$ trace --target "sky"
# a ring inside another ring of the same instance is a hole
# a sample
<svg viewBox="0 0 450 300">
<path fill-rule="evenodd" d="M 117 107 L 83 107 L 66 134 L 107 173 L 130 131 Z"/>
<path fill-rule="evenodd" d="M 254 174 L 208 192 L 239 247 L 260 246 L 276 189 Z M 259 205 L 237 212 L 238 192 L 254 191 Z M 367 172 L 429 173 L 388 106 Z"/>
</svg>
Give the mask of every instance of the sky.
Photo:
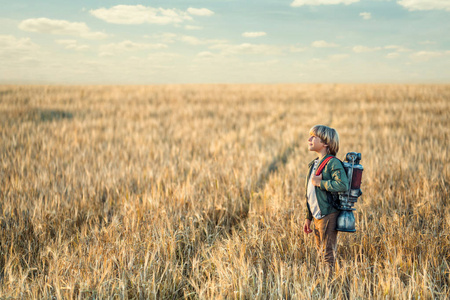
<svg viewBox="0 0 450 300">
<path fill-rule="evenodd" d="M 0 0 L 0 84 L 161 84 L 184 83 L 450 83 L 450 0 L 202 0 L 185 1 L 175 0 L 136 1 L 130 0 L 20 0 L 14 1 Z"/>
</svg>

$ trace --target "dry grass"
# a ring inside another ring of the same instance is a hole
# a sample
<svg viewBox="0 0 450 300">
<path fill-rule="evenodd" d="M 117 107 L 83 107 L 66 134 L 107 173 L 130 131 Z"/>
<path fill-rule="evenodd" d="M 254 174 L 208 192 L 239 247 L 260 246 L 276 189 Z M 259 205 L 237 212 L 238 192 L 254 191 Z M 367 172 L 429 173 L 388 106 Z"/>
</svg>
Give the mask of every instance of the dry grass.
<svg viewBox="0 0 450 300">
<path fill-rule="evenodd" d="M 191 85 L 187 86 L 101 86 L 84 87 L 0 86 L 0 210 L 1 232 L 0 263 L 0 298 L 105 298 L 282 299 L 367 299 L 444 299 L 450 297 L 450 214 L 449 193 L 450 85 Z M 356 234 L 339 234 L 338 269 L 332 280 L 326 281 L 311 240 L 302 233 L 304 202 L 304 178 L 307 164 L 314 156 L 305 149 L 309 127 L 319 123 L 337 127 L 341 137 L 340 158 L 348 151 L 362 151 L 364 169 L 362 197 L 356 206 L 357 230 Z"/>
</svg>

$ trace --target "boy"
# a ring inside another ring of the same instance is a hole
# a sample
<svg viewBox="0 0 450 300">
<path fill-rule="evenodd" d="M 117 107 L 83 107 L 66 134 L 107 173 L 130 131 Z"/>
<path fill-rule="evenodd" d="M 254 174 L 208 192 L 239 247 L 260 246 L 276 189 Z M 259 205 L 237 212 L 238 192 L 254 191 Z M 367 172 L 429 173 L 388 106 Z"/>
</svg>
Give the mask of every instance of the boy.
<svg viewBox="0 0 450 300">
<path fill-rule="evenodd" d="M 329 268 L 331 274 L 334 270 L 337 239 L 336 222 L 339 211 L 333 207 L 328 200 L 329 192 L 345 192 L 348 188 L 348 179 L 342 164 L 338 159 L 330 159 L 319 176 L 315 175 L 317 169 L 320 165 L 327 157 L 336 155 L 339 149 L 339 136 L 335 129 L 322 125 L 316 125 L 310 129 L 308 143 L 308 147 L 309 151 L 316 152 L 319 156 L 308 165 L 309 169 L 306 181 L 306 217 L 303 229 L 306 234 L 311 233 L 311 221 L 314 220 L 314 232 L 316 245 L 319 256 L 323 257 Z"/>
</svg>

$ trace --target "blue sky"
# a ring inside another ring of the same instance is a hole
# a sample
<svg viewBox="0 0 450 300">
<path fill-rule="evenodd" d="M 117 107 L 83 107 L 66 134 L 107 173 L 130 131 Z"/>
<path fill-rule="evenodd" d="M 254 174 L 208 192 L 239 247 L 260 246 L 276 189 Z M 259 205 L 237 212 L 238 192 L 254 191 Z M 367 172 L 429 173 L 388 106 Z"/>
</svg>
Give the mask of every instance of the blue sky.
<svg viewBox="0 0 450 300">
<path fill-rule="evenodd" d="M 148 1 L 86 1 L 39 1 L 23 0 L 19 1 L 3 1 L 0 15 L 0 83 L 121 84 L 205 83 L 450 83 L 450 0 L 274 0 Z"/>
</svg>

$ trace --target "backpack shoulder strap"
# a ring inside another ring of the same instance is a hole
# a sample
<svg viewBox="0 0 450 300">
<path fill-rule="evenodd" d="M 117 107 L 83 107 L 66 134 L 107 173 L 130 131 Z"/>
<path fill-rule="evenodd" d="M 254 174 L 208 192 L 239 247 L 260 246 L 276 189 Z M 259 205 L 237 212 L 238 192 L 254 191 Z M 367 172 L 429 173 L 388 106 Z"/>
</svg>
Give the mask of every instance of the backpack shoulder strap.
<svg viewBox="0 0 450 300">
<path fill-rule="evenodd" d="M 322 172 L 328 162 L 333 158 L 335 158 L 334 156 L 330 156 L 328 157 L 324 160 L 322 162 L 319 166 L 315 174 L 317 176 L 319 176 Z"/>
</svg>

